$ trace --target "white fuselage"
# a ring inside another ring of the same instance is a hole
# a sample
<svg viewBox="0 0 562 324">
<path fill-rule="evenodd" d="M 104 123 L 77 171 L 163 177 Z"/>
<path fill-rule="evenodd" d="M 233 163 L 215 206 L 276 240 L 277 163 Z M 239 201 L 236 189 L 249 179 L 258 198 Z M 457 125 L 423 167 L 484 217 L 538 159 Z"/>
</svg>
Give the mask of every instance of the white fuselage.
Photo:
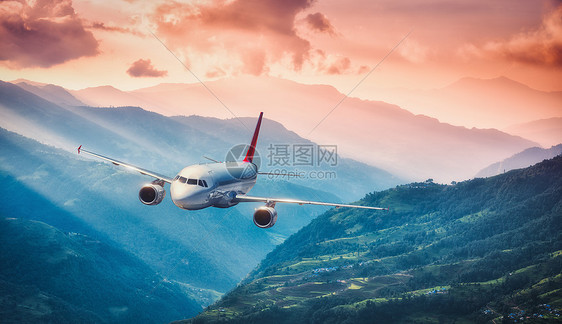
<svg viewBox="0 0 562 324">
<path fill-rule="evenodd" d="M 172 182 L 170 190 L 171 198 L 175 205 L 183 209 L 190 210 L 196 210 L 212 206 L 222 208 L 230 207 L 239 203 L 233 199 L 237 196 L 245 194 L 255 185 L 257 177 L 257 168 L 255 164 L 248 162 L 225 162 L 223 163 L 218 163 L 195 165 L 188 166 L 179 172 Z"/>
</svg>

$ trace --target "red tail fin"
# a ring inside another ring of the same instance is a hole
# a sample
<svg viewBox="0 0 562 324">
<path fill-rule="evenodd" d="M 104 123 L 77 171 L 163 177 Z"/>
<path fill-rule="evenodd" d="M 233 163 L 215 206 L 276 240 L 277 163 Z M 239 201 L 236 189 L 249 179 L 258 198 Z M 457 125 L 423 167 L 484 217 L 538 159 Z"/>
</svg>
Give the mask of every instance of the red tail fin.
<svg viewBox="0 0 562 324">
<path fill-rule="evenodd" d="M 253 160 L 256 145 L 262 119 L 263 113 L 264 112 L 260 112 L 260 113 L 255 130 L 254 134 L 253 135 L 251 143 L 247 153 L 243 161 L 246 162 L 250 162 L 250 164 Z"/>
</svg>

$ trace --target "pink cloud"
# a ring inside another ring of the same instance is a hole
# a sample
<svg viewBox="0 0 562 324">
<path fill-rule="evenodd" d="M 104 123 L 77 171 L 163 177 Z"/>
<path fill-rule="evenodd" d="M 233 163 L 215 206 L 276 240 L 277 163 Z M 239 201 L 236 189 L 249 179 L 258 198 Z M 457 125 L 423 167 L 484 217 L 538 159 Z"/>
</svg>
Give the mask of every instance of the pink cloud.
<svg viewBox="0 0 562 324">
<path fill-rule="evenodd" d="M 243 54 L 243 60 L 244 66 L 242 72 L 253 75 L 258 76 L 263 74 L 268 71 L 266 64 L 266 55 L 264 51 L 253 51 L 253 50 Z"/>
<path fill-rule="evenodd" d="M 560 5 L 544 17 L 541 26 L 535 30 L 520 33 L 515 35 L 508 40 L 504 41 L 489 42 L 482 48 L 476 50 L 479 54 L 486 55 L 499 56 L 509 60 L 534 65 L 562 67 L 562 5 Z M 474 46 L 471 51 L 475 51 Z"/>
<path fill-rule="evenodd" d="M 351 62 L 349 58 L 345 57 L 341 58 L 340 58 L 328 67 L 327 72 L 329 74 L 341 74 L 347 71 L 350 67 L 351 66 Z"/>
<path fill-rule="evenodd" d="M 98 43 L 91 32 L 85 30 L 81 20 L 74 11 L 71 1 L 57 0 L 40 0 L 36 1 L 0 1 L 0 8 L 0 61 L 5 63 L 9 68 L 41 67 L 45 68 L 85 56 L 93 56 L 98 54 Z"/>
<path fill-rule="evenodd" d="M 205 73 L 206 77 L 211 78 L 218 78 L 226 76 L 226 72 L 222 69 L 218 67 L 215 67 Z"/>
<path fill-rule="evenodd" d="M 359 67 L 357 71 L 357 74 L 362 74 L 366 73 L 370 71 L 370 68 L 368 66 L 364 65 L 363 65 Z"/>
<path fill-rule="evenodd" d="M 320 32 L 327 33 L 331 35 L 335 35 L 336 33 L 335 29 L 325 15 L 319 12 L 316 13 L 307 15 L 305 19 L 308 25 L 312 30 Z"/>
<path fill-rule="evenodd" d="M 135 35 L 142 35 L 142 34 L 129 28 L 118 27 L 118 26 L 107 25 L 103 22 L 95 21 L 87 26 L 88 28 L 105 31 L 110 32 L 127 33 Z"/>
<path fill-rule="evenodd" d="M 296 34 L 295 26 L 295 18 L 297 14 L 310 7 L 314 0 L 292 0 L 288 1 L 268 0 L 259 1 L 247 0 L 230 1 L 220 0 L 208 1 L 210 2 L 190 3 L 169 2 L 158 6 L 150 18 L 157 26 L 159 35 L 163 36 L 171 46 L 188 51 L 195 51 L 214 54 L 223 51 L 227 52 L 232 62 L 236 57 L 242 73 L 266 73 L 268 64 L 281 61 L 288 57 L 293 69 L 299 71 L 309 56 L 311 48 L 309 41 Z M 248 59 L 247 53 L 256 53 L 257 61 Z"/>
<path fill-rule="evenodd" d="M 166 76 L 168 72 L 166 71 L 157 70 L 152 64 L 149 59 L 146 60 L 140 59 L 135 61 L 127 71 L 128 74 L 133 77 L 161 77 Z"/>
</svg>

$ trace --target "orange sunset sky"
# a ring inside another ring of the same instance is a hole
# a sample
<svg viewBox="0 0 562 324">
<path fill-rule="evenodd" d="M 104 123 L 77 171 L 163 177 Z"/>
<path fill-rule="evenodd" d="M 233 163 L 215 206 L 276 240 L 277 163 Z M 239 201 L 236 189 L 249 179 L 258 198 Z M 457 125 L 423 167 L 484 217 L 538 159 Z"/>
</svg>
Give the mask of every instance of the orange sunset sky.
<svg viewBox="0 0 562 324">
<path fill-rule="evenodd" d="M 137 106 L 166 115 L 196 115 L 226 118 L 249 116 L 255 118 L 260 112 L 300 135 L 316 142 L 340 145 L 340 154 L 395 172 L 409 172 L 412 177 L 433 177 L 442 172 L 444 181 L 470 177 L 487 165 L 510 156 L 532 145 L 542 145 L 546 148 L 560 143 L 562 108 L 562 1 L 548 0 L 354 0 L 186 0 L 182 1 L 102 0 L 0 1 L 0 79 L 7 81 L 22 79 L 54 84 L 73 90 L 109 85 L 124 91 L 103 87 L 71 92 L 84 103 L 93 106 Z M 470 131 L 474 128 L 494 128 L 527 138 L 527 144 L 487 146 L 500 136 L 508 141 L 523 141 L 494 131 Z M 198 79 L 217 91 L 216 98 L 200 85 Z M 443 171 L 441 160 L 450 163 L 449 173 Z M 6 120 L 1 126 L 13 129 L 19 128 Z M 351 94 L 349 99 L 339 107 L 343 95 Z M 431 154 L 449 148 L 460 151 Z M 522 129 L 522 123 L 541 122 Z M 189 83 L 193 86 L 173 85 L 169 83 Z M 447 137 L 457 133 L 454 141 Z M 436 118 L 445 125 L 425 116 Z"/>
<path fill-rule="evenodd" d="M 220 0 L 174 1 L 109 0 L 95 1 L 38 0 L 34 1 L 0 1 L 0 72 L 2 80 L 11 81 L 20 78 L 60 85 L 71 90 L 108 84 L 125 91 L 167 82 L 193 83 L 198 81 L 175 59 L 174 54 L 203 81 L 246 75 L 268 75 L 307 83 L 330 84 L 345 94 L 388 54 L 399 42 L 403 41 L 358 88 L 353 95 L 365 98 L 370 98 L 369 89 L 399 88 L 426 89 L 442 87 L 464 77 L 489 78 L 504 76 L 543 91 L 562 91 L 562 2 L 550 0 L 482 0 L 464 1 L 442 0 L 360 0 L 352 1 L 330 0 Z M 169 52 L 160 42 L 164 43 L 173 53 Z"/>
</svg>

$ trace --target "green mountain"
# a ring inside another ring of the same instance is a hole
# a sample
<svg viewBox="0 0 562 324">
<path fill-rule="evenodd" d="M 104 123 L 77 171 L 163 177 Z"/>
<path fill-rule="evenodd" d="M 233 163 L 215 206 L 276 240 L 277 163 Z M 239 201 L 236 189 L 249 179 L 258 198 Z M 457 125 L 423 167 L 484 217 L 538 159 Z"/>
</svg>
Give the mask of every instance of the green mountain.
<svg viewBox="0 0 562 324">
<path fill-rule="evenodd" d="M 168 281 L 155 273 L 145 264 L 128 254 L 94 238 L 76 233 L 65 233 L 42 222 L 11 218 L 0 218 L 0 306 L 1 322 L 46 323 L 102 323 L 106 322 L 133 323 L 159 323 L 176 319 L 195 313 L 201 308 L 194 300 L 189 298 L 183 286 Z"/>
<path fill-rule="evenodd" d="M 318 217 L 275 249 L 239 286 L 189 323 L 231 322 L 236 323 L 355 323 L 391 322 L 418 323 L 489 322 L 514 321 L 521 318 L 542 323 L 560 321 L 558 309 L 562 309 L 562 156 L 525 169 L 515 170 L 490 178 L 480 178 L 450 185 L 439 185 L 429 181 L 399 186 L 385 191 L 368 194 L 361 202 L 367 205 L 391 206 L 389 212 L 333 209 Z"/>
</svg>

